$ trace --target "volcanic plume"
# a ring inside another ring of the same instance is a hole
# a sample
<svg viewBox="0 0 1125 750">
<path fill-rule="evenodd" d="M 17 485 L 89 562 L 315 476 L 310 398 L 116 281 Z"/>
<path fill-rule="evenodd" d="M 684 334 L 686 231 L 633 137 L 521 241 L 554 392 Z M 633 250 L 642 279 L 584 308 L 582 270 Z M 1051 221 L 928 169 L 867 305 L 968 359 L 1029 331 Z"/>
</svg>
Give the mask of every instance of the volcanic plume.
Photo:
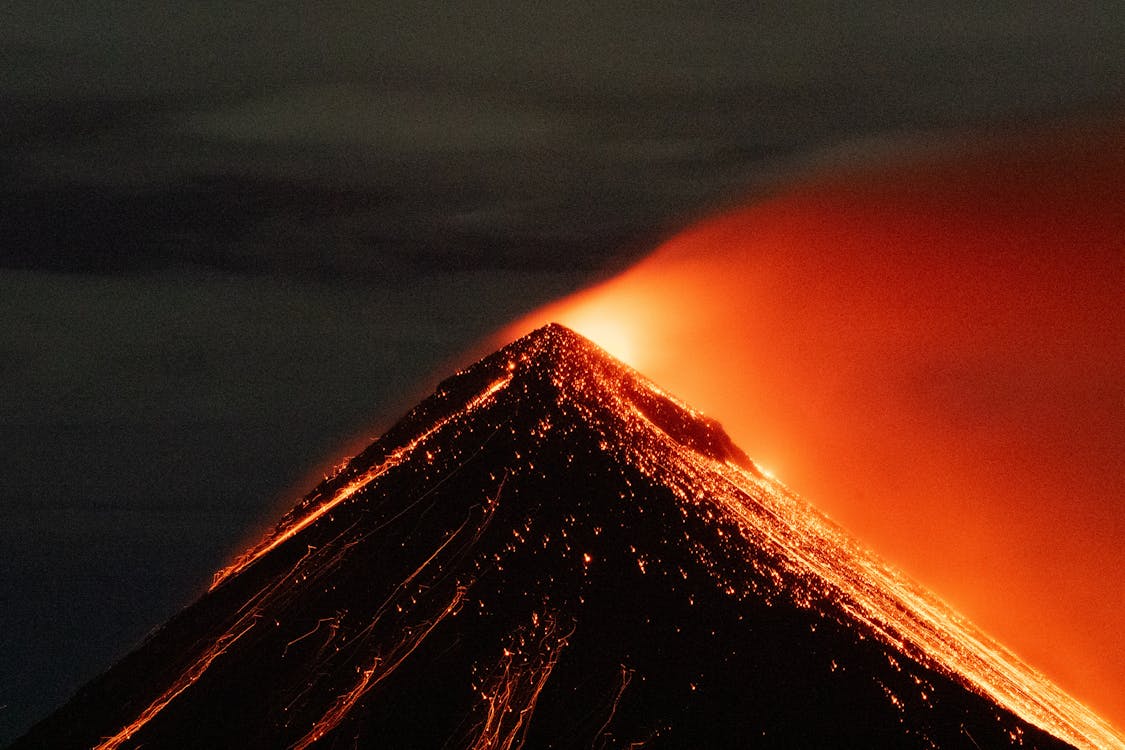
<svg viewBox="0 0 1125 750">
<path fill-rule="evenodd" d="M 832 517 L 1119 726 L 1125 726 L 1124 586 L 1125 484 L 1121 451 L 1125 441 L 1125 175 L 1125 120 L 1097 127 L 1076 125 L 963 137 L 843 167 L 824 166 L 766 196 L 707 217 L 674 233 L 641 262 L 606 282 L 537 311 L 501 334 L 497 346 L 553 320 L 570 326 L 721 422 L 739 445 Z"/>
<path fill-rule="evenodd" d="M 217 574 L 212 589 L 15 744 L 14 748 L 311 747 L 517 748 L 522 747 L 1125 747 L 1111 728 L 938 601 L 856 544 L 816 510 L 758 469 L 715 422 L 695 412 L 570 330 L 552 324 L 527 335 L 441 383 L 436 392 L 292 509 L 269 535 Z"/>
</svg>

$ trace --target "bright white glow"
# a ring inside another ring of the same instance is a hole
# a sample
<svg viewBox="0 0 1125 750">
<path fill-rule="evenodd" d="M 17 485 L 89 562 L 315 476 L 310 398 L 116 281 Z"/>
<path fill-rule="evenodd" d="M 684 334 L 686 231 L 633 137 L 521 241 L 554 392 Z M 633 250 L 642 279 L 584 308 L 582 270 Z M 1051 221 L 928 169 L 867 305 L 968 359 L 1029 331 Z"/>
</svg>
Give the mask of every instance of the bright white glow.
<svg viewBox="0 0 1125 750">
<path fill-rule="evenodd" d="M 623 318 L 611 316 L 609 312 L 592 307 L 586 307 L 574 311 L 573 317 L 567 316 L 564 324 L 593 341 L 615 357 L 629 364 L 633 367 L 639 368 L 638 356 L 640 351 L 637 341 L 636 328 Z"/>
</svg>

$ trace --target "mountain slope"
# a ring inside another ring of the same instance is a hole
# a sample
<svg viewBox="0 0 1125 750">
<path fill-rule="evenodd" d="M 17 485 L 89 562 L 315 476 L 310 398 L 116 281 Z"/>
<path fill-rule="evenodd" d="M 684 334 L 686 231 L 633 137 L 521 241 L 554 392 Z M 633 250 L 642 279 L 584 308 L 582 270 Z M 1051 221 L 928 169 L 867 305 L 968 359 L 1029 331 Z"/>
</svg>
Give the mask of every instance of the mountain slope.
<svg viewBox="0 0 1125 750">
<path fill-rule="evenodd" d="M 760 472 L 715 423 L 692 411 L 561 325 L 548 325 L 461 372 L 289 512 L 270 535 L 217 575 L 211 590 L 12 747 L 407 747 L 490 748 L 545 747 L 1123 747 L 1114 731 L 924 592 L 860 548 L 812 508 Z"/>
</svg>

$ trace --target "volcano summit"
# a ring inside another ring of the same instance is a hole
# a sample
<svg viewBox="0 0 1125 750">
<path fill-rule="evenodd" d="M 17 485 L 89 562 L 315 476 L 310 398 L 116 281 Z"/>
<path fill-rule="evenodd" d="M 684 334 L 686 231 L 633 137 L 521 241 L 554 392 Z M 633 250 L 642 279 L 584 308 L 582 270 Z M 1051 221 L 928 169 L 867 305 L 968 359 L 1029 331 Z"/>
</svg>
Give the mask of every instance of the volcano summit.
<svg viewBox="0 0 1125 750">
<path fill-rule="evenodd" d="M 457 374 L 285 516 L 272 533 L 215 576 L 211 590 L 21 739 L 13 748 L 531 748 L 801 747 L 1123 748 L 1125 743 L 1111 727 L 920 588 L 864 550 L 813 508 L 757 469 L 715 422 L 699 415 L 567 328 L 553 325 L 537 330 Z"/>
</svg>

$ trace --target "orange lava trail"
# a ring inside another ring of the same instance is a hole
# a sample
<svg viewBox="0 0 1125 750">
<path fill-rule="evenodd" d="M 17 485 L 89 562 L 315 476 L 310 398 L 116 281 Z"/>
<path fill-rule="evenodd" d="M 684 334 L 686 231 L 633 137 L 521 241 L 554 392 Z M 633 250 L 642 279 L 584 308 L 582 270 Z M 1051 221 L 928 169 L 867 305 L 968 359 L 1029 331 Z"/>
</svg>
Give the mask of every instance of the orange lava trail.
<svg viewBox="0 0 1125 750">
<path fill-rule="evenodd" d="M 698 454 L 685 453 L 680 445 L 634 405 L 623 403 L 621 413 L 631 415 L 637 428 L 655 434 L 670 445 L 668 455 L 682 457 L 682 469 L 695 476 L 694 485 L 708 487 L 707 499 L 739 521 L 739 527 L 762 534 L 792 562 L 795 570 L 813 571 L 841 593 L 840 606 L 865 623 L 890 646 L 946 674 L 966 680 L 970 687 L 1020 718 L 1084 750 L 1125 750 L 1125 742 L 1107 722 L 1086 706 L 1075 700 L 940 600 L 856 542 L 776 479 L 756 475 L 744 468 Z M 698 504 L 698 497 L 683 495 L 681 500 Z"/>
<path fill-rule="evenodd" d="M 626 689 L 630 683 L 634 674 L 634 670 L 627 668 L 623 663 L 620 667 L 620 681 L 613 700 L 609 714 L 604 722 L 595 734 L 594 739 L 591 743 L 591 750 L 598 750 L 603 747 L 607 737 L 606 733 L 616 714 L 622 697 Z"/>
<path fill-rule="evenodd" d="M 143 711 L 138 718 L 111 737 L 104 739 L 94 750 L 114 750 L 127 741 L 180 694 L 189 687 L 206 671 L 213 661 L 223 654 L 228 648 L 254 627 L 253 622 L 234 635 L 226 634 L 217 641 L 166 691 Z"/>
<path fill-rule="evenodd" d="M 213 590 L 230 577 L 240 572 L 320 518 L 342 502 L 349 498 L 394 465 L 389 461 L 367 472 L 343 486 L 327 501 L 318 506 L 303 518 L 263 541 L 242 555 L 231 565 L 220 570 L 215 574 L 209 590 Z"/>
<path fill-rule="evenodd" d="M 468 528 L 472 517 L 472 510 L 468 517 L 438 545 L 431 554 L 397 585 L 375 610 L 368 624 L 351 639 L 352 644 L 362 643 L 370 635 L 399 596 Z M 494 497 L 487 498 L 482 519 L 475 527 L 472 537 L 466 546 L 470 546 L 478 539 L 490 522 L 499 504 L 500 496 L 507 478 L 505 474 Z M 287 644 L 286 648 L 308 637 L 317 631 L 324 622 L 333 622 L 333 635 L 339 626 L 339 617 L 321 619 L 313 629 Z M 285 708 L 286 712 L 300 699 L 299 695 Z M 377 659 L 371 670 L 381 662 Z M 459 591 L 463 588 L 467 591 L 467 587 L 457 587 Z M 361 679 L 361 685 L 366 684 Z M 349 706 L 354 705 L 354 700 Z"/>
<path fill-rule="evenodd" d="M 521 667 L 513 666 L 517 655 L 514 651 L 505 649 L 490 688 L 481 693 L 487 705 L 486 715 L 479 727 L 479 734 L 470 746 L 470 750 L 518 750 L 523 747 L 537 701 L 575 628 L 561 636 L 557 635 L 559 628 L 557 618 L 549 613 L 544 619 L 543 633 L 538 642 L 538 649 L 531 662 Z"/>
<path fill-rule="evenodd" d="M 618 384 L 616 374 L 601 372 L 596 366 L 587 369 L 588 376 L 568 383 L 560 395 L 595 419 L 571 393 L 599 392 L 613 400 L 617 424 L 604 426 L 608 435 L 623 432 L 632 439 L 615 441 L 616 449 L 629 452 L 628 460 L 648 475 L 667 481 L 685 505 L 708 505 L 735 520 L 745 539 L 752 547 L 770 546 L 782 557 L 784 572 L 802 581 L 827 583 L 831 590 L 803 590 L 793 585 L 788 592 L 799 606 L 812 606 L 814 600 L 828 598 L 849 617 L 867 624 L 880 640 L 892 649 L 955 679 L 1025 721 L 1083 750 L 1125 750 L 1125 738 L 1095 712 L 1070 696 L 938 598 L 877 557 L 780 482 L 750 466 L 743 466 L 689 449 L 638 405 L 632 386 L 633 379 L 660 396 L 664 393 L 632 369 L 628 389 Z M 692 417 L 700 414 L 684 406 Z"/>
<path fill-rule="evenodd" d="M 393 672 L 422 642 L 441 621 L 454 612 L 464 599 L 467 587 L 458 585 L 454 598 L 441 614 L 426 625 L 424 631 L 416 637 L 405 639 L 394 648 L 389 656 L 376 657 L 371 666 L 363 671 L 360 679 L 352 689 L 338 698 L 330 709 L 314 724 L 313 729 L 293 746 L 294 750 L 302 750 L 317 742 L 336 727 L 363 696 Z M 400 594 L 422 575 L 454 541 L 460 537 L 470 525 L 471 514 L 459 527 L 452 531 L 440 545 L 394 588 L 375 611 L 370 622 L 351 642 L 359 643 L 372 631 Z M 505 474 L 495 495 L 487 500 L 483 518 L 475 527 L 472 539 L 476 540 L 491 520 L 497 508 L 506 478 Z M 491 389 L 488 394 L 494 393 L 496 389 Z"/>
<path fill-rule="evenodd" d="M 376 657 L 370 667 L 362 671 L 360 679 L 349 691 L 339 696 L 330 709 L 317 721 L 308 733 L 292 746 L 292 750 L 304 750 L 317 742 L 338 726 L 358 701 L 367 693 L 394 672 L 421 644 L 444 619 L 457 611 L 463 601 L 467 589 L 459 585 L 453 598 L 443 611 L 425 625 L 425 629 L 416 636 L 406 638 L 392 649 L 391 653 L 385 657 Z"/>
<path fill-rule="evenodd" d="M 142 711 L 138 717 L 111 737 L 105 739 L 93 750 L 114 750 L 130 738 L 164 709 L 173 700 L 191 686 L 209 669 L 213 662 L 238 640 L 255 627 L 260 616 L 260 604 L 278 591 L 314 551 L 311 547 L 294 565 L 289 572 L 263 588 L 238 610 L 239 618 L 219 636 L 211 644 L 161 695 Z"/>
<path fill-rule="evenodd" d="M 407 444 L 390 452 L 382 463 L 370 469 L 341 487 L 326 501 L 318 505 L 301 518 L 277 530 L 241 555 L 231 564 L 216 572 L 209 590 L 214 590 L 226 580 L 246 569 L 262 557 L 314 523 L 330 511 L 356 494 L 374 480 L 401 463 L 421 444 L 456 418 L 463 416 L 482 405 L 511 382 L 511 374 L 493 382 L 460 411 L 441 420 Z"/>
<path fill-rule="evenodd" d="M 310 630 L 299 636 L 287 642 L 286 646 L 281 655 L 283 659 L 286 655 L 290 647 L 310 637 L 320 630 L 321 626 L 327 623 L 332 623 L 330 627 L 333 631 L 339 627 L 340 614 L 332 617 L 321 618 L 317 622 Z"/>
</svg>

